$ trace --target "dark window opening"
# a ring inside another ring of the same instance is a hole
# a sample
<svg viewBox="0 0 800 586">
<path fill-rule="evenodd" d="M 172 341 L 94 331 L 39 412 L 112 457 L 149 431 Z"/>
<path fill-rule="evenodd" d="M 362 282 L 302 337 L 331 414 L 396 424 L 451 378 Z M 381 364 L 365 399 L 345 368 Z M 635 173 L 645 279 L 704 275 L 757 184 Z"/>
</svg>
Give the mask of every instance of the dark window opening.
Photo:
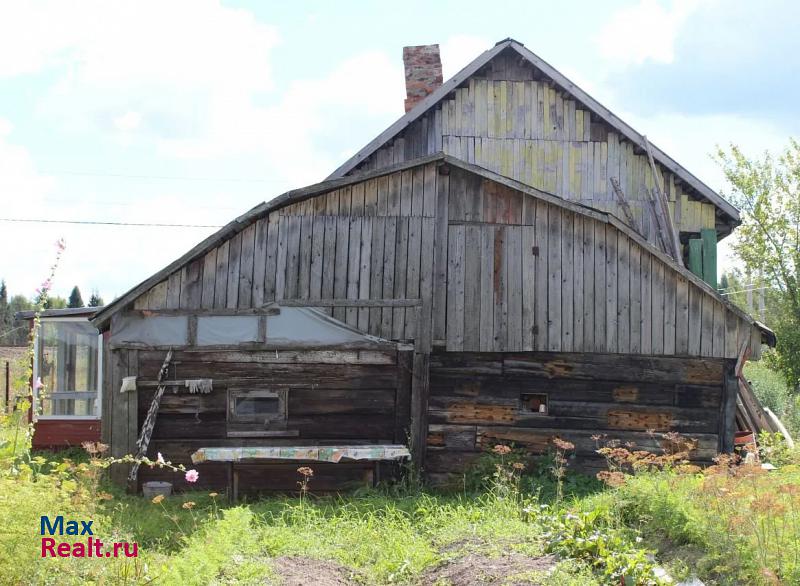
<svg viewBox="0 0 800 586">
<path fill-rule="evenodd" d="M 287 417 L 286 400 L 286 390 L 235 390 L 228 391 L 229 396 L 228 409 L 228 421 L 232 423 L 249 424 L 256 426 L 271 427 L 285 422 Z"/>
<path fill-rule="evenodd" d="M 535 413 L 544 415 L 548 414 L 548 399 L 547 394 L 541 393 L 525 393 L 520 396 L 521 408 L 522 411 L 528 413 Z"/>
</svg>

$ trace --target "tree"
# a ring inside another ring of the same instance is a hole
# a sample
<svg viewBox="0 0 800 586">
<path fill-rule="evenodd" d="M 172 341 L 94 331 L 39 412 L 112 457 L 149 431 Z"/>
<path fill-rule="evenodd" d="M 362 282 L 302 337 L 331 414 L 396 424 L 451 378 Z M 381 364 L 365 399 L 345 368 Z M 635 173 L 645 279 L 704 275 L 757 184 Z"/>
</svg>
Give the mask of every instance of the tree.
<svg viewBox="0 0 800 586">
<path fill-rule="evenodd" d="M 768 323 L 776 332 L 778 339 L 774 364 L 783 375 L 791 388 L 796 390 L 800 381 L 800 142 L 790 138 L 789 144 L 776 160 L 768 152 L 758 159 L 747 158 L 737 146 L 731 145 L 729 150 L 718 148 L 716 157 L 731 188 L 727 195 L 742 212 L 742 224 L 736 232 L 736 239 L 732 247 L 748 273 L 762 275 L 762 286 L 768 287 L 769 304 L 775 309 L 770 312 Z"/>
<path fill-rule="evenodd" d="M 67 306 L 69 308 L 81 308 L 85 306 L 78 286 L 74 286 L 70 294 Z"/>
<path fill-rule="evenodd" d="M 89 307 L 100 307 L 104 305 L 104 301 L 97 290 L 93 290 L 93 291 L 88 304 Z"/>
</svg>

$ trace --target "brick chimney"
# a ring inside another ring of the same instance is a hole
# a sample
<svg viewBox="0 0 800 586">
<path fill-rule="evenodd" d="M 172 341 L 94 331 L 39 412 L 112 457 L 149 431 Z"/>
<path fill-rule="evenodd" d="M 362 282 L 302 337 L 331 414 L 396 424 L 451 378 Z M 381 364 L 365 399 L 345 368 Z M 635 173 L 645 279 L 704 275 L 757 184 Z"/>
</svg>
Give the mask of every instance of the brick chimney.
<svg viewBox="0 0 800 586">
<path fill-rule="evenodd" d="M 406 112 L 410 111 L 417 104 L 442 85 L 443 79 L 439 48 L 438 44 L 432 45 L 408 46 L 403 48 L 403 56 L 407 97 L 404 103 Z"/>
</svg>

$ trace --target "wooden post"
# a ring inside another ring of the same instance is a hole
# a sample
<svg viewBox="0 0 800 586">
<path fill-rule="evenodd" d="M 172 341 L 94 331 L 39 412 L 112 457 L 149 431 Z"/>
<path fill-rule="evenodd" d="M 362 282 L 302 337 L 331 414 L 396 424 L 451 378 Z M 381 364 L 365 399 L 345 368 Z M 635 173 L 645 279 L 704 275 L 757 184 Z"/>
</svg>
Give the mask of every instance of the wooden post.
<svg viewBox="0 0 800 586">
<path fill-rule="evenodd" d="M 658 197 L 659 203 L 668 237 L 671 242 L 671 254 L 679 266 L 683 266 L 683 260 L 680 245 L 680 241 L 669 211 L 669 206 L 665 195 L 658 180 L 659 176 L 654 160 L 650 144 L 646 136 L 643 136 L 656 190 Z"/>
<path fill-rule="evenodd" d="M 722 453 L 732 453 L 734 446 L 734 437 L 736 425 L 736 419 L 737 401 L 739 390 L 739 380 L 736 371 L 736 364 L 732 361 L 726 361 L 724 373 L 724 383 L 720 411 L 720 421 L 718 439 L 718 450 Z"/>
<path fill-rule="evenodd" d="M 6 412 L 10 412 L 10 365 L 7 360 L 5 363 L 5 408 Z"/>
<path fill-rule="evenodd" d="M 629 205 L 625 198 L 620 185 L 616 177 L 611 177 L 610 181 L 618 203 L 624 214 L 631 228 L 636 229 L 635 221 Z"/>
<path fill-rule="evenodd" d="M 412 424 L 412 432 L 411 443 L 413 461 L 418 468 L 423 467 L 427 440 L 427 427 L 428 411 L 430 354 L 415 351 L 413 359 L 412 394 L 411 400 Z"/>
</svg>

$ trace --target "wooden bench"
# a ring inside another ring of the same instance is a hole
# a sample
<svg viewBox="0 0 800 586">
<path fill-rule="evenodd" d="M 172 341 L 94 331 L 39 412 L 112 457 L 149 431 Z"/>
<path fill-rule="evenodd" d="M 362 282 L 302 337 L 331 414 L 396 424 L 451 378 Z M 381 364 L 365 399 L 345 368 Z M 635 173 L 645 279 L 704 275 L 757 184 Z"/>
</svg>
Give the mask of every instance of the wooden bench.
<svg viewBox="0 0 800 586">
<path fill-rule="evenodd" d="M 249 464 L 292 461 L 311 465 L 315 462 L 337 463 L 345 461 L 373 462 L 371 481 L 373 485 L 379 480 L 378 467 L 379 462 L 407 460 L 411 457 L 409 450 L 404 445 L 394 444 L 370 444 L 364 445 L 317 446 L 267 446 L 245 447 L 203 447 L 194 452 L 191 457 L 194 464 L 209 462 L 224 463 L 228 466 L 227 484 L 229 501 L 232 503 L 238 501 L 239 480 L 237 464 Z"/>
</svg>

